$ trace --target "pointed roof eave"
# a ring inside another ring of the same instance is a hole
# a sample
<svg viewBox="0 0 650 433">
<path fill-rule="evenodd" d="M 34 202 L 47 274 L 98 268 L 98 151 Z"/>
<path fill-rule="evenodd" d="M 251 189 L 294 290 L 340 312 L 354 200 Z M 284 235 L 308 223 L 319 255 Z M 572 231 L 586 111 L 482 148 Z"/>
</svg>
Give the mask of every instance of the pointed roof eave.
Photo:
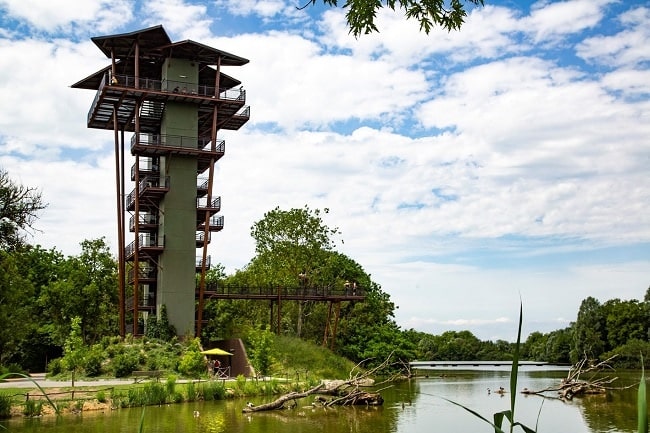
<svg viewBox="0 0 650 433">
<path fill-rule="evenodd" d="M 99 87 L 102 79 L 106 72 L 110 70 L 112 66 L 109 65 L 75 83 L 70 86 L 72 88 L 78 88 L 92 90 L 97 90 Z"/>
<path fill-rule="evenodd" d="M 162 26 L 162 24 L 149 28 L 132 32 L 98 37 L 92 37 L 91 39 L 106 56 L 111 59 L 111 51 L 115 49 L 115 58 L 125 58 L 132 55 L 134 43 L 138 41 L 141 53 L 150 51 L 158 47 L 170 44 L 171 40 Z"/>
<path fill-rule="evenodd" d="M 187 40 L 179 42 L 173 43 L 163 46 L 158 47 L 167 57 L 180 58 L 191 60 L 210 65 L 216 65 L 218 62 L 218 58 L 222 58 L 220 64 L 223 66 L 242 66 L 250 62 L 249 60 L 222 50 L 219 50 L 191 40 Z"/>
</svg>

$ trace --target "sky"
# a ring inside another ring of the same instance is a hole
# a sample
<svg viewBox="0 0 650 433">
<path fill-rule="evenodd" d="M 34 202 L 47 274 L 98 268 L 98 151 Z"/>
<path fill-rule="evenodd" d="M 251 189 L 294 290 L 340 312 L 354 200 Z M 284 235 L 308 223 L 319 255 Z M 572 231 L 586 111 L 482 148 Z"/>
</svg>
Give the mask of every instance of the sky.
<svg viewBox="0 0 650 433">
<path fill-rule="evenodd" d="M 613 298 L 642 300 L 650 284 L 650 1 L 571 0 L 567 1 L 485 1 L 485 7 L 471 8 L 460 32 L 436 29 L 427 35 L 401 12 L 382 9 L 376 18 L 380 32 L 353 38 L 345 24 L 345 9 L 317 5 L 298 10 L 308 0 L 92 0 L 0 0 L 0 165 L 14 181 L 40 190 L 47 206 L 28 235 L 28 242 L 69 255 L 80 254 L 82 240 L 104 237 L 117 257 L 113 132 L 86 128 L 86 117 L 95 93 L 69 86 L 111 63 L 89 39 L 162 25 L 173 41 L 192 40 L 251 60 L 245 67 L 224 67 L 224 72 L 242 81 L 251 110 L 251 120 L 238 131 L 223 131 L 227 153 L 217 164 L 214 194 L 221 197 L 225 226 L 213 239 L 208 253 L 230 273 L 245 267 L 255 253 L 249 228 L 273 208 L 330 209 L 323 222 L 340 230 L 336 249 L 358 262 L 396 303 L 395 318 L 400 327 L 432 333 L 469 330 L 482 340 L 516 340 L 519 305 L 523 305 L 523 334 L 563 329 L 575 320 L 581 301 L 590 295 L 603 302 Z"/>
</svg>

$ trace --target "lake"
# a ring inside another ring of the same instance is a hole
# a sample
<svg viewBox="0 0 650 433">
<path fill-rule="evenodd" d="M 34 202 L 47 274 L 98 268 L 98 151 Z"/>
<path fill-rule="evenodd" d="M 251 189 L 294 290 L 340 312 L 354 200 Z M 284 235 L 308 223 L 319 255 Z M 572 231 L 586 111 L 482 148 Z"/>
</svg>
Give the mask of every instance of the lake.
<svg viewBox="0 0 650 433">
<path fill-rule="evenodd" d="M 220 433 L 268 433 L 272 432 L 293 433 L 317 432 L 332 433 L 367 433 L 494 432 L 489 425 L 444 399 L 450 399 L 472 409 L 491 420 L 492 414 L 509 408 L 510 396 L 489 392 L 502 386 L 508 390 L 509 371 L 503 368 L 473 370 L 437 369 L 419 373 L 429 375 L 402 382 L 381 391 L 386 403 L 380 407 L 340 407 L 334 408 L 310 407 L 311 398 L 301 400 L 295 409 L 247 414 L 241 412 L 247 401 L 242 399 L 213 402 L 201 402 L 144 408 L 144 432 L 168 433 L 197 432 Z M 517 394 L 516 413 L 517 420 L 541 432 L 602 433 L 631 433 L 636 431 L 636 387 L 631 389 L 564 402 L 555 399 Z M 0 422 L 11 432 L 89 433 L 94 432 L 137 432 L 143 412 L 141 408 L 112 410 L 106 413 L 85 412 L 79 415 L 30 419 L 16 418 Z M 537 368 L 520 371 L 517 388 L 540 389 L 557 384 L 567 372 Z M 634 384 L 639 379 L 639 372 L 616 372 L 618 386 Z M 266 403 L 274 398 L 250 400 L 255 404 Z"/>
</svg>

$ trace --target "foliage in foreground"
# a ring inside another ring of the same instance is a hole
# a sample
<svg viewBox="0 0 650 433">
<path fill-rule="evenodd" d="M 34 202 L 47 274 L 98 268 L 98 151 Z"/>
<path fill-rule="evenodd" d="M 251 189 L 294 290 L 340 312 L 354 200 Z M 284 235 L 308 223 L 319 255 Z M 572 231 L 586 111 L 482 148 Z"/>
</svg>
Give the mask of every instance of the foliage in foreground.
<svg viewBox="0 0 650 433">
<path fill-rule="evenodd" d="M 470 5 L 484 5 L 483 0 L 453 0 L 449 2 L 443 1 L 411 0 L 389 0 L 383 1 L 349 0 L 342 7 L 347 9 L 346 18 L 350 31 L 355 37 L 379 31 L 374 21 L 379 10 L 385 7 L 394 11 L 397 9 L 404 12 L 406 19 L 414 19 L 418 21 L 420 30 L 428 34 L 436 26 L 448 31 L 459 30 L 464 22 Z M 338 6 L 338 0 L 323 0 L 324 5 Z M 318 0 L 308 0 L 302 8 L 310 4 L 315 5 Z"/>
</svg>

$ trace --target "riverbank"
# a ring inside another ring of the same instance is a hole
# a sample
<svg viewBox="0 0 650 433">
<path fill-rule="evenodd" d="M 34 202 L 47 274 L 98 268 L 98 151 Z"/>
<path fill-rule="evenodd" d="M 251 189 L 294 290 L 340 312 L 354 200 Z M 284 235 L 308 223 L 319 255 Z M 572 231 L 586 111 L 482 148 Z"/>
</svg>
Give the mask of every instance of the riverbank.
<svg viewBox="0 0 650 433">
<path fill-rule="evenodd" d="M 9 379 L 1 382 L 0 396 L 5 396 L 11 400 L 10 417 L 21 416 L 25 417 L 76 414 L 86 411 L 98 411 L 107 412 L 122 408 L 181 403 L 200 401 L 222 400 L 239 397 L 265 396 L 306 389 L 314 384 L 310 382 L 294 382 L 281 378 L 254 379 L 242 377 L 223 379 L 176 379 L 172 376 L 161 380 L 154 379 L 136 382 L 132 379 L 108 379 L 75 381 L 75 388 L 68 382 L 48 380 L 44 375 L 33 375 L 32 378 Z"/>
</svg>

